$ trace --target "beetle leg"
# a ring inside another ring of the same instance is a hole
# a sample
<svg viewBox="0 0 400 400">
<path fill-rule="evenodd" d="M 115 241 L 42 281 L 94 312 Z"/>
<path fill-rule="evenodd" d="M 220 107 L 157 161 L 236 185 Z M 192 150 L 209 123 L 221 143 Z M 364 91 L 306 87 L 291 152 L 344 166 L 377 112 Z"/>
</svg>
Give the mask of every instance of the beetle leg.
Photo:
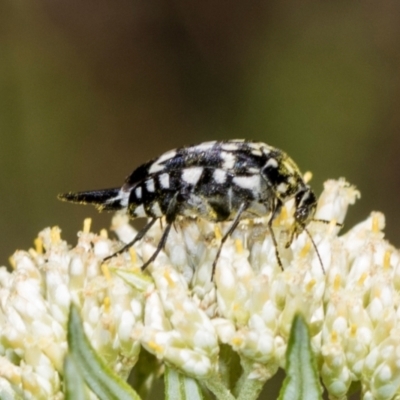
<svg viewBox="0 0 400 400">
<path fill-rule="evenodd" d="M 152 218 L 137 234 L 132 241 L 126 244 L 119 250 L 111 255 L 106 257 L 103 261 L 106 261 L 112 258 L 117 255 L 121 254 L 122 253 L 130 247 L 134 245 L 137 241 L 141 240 L 148 231 L 153 225 L 157 219 L 158 218 Z"/>
<path fill-rule="evenodd" d="M 248 206 L 246 203 L 242 203 L 239 209 L 228 230 L 224 235 L 221 240 L 221 242 L 215 258 L 212 265 L 212 273 L 211 278 L 213 279 L 217 262 L 221 252 L 223 245 L 229 236 L 233 233 L 240 221 L 241 216 Z"/>
</svg>

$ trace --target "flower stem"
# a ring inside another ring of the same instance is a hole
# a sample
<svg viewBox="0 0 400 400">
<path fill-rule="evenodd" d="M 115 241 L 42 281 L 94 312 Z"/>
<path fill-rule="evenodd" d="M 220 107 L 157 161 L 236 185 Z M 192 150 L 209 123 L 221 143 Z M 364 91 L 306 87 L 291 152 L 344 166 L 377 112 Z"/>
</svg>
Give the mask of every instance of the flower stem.
<svg viewBox="0 0 400 400">
<path fill-rule="evenodd" d="M 216 396 L 217 400 L 235 400 L 235 398 L 228 389 L 222 382 L 219 377 L 214 377 L 205 381 L 204 382 L 205 386 Z"/>
</svg>

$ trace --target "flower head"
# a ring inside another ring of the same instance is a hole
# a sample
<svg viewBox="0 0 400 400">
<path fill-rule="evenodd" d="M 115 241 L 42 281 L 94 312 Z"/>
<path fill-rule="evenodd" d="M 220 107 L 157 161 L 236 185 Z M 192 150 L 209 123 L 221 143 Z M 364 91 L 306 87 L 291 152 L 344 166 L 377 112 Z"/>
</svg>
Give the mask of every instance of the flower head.
<svg viewBox="0 0 400 400">
<path fill-rule="evenodd" d="M 154 253 L 164 228 L 156 223 L 144 238 L 128 251 L 103 262 L 103 258 L 118 250 L 120 244 L 108 238 L 105 231 L 96 236 L 87 225 L 79 235 L 77 247 L 71 248 L 61 239 L 58 227 L 41 231 L 35 250 L 16 252 L 12 259 L 14 271 L 0 270 L 0 389 L 6 392 L 32 398 L 63 398 L 61 382 L 62 360 L 67 350 L 65 329 L 69 305 L 72 300 L 80 307 L 86 333 L 94 347 L 115 371 L 126 377 L 137 360 L 141 347 L 185 374 L 206 382 L 222 373 L 221 344 L 227 345 L 239 355 L 248 380 L 263 383 L 285 365 L 285 354 L 293 316 L 300 311 L 309 324 L 313 351 L 317 357 L 320 375 L 331 397 L 343 397 L 353 382 L 361 382 L 364 399 L 390 399 L 400 394 L 400 325 L 398 321 L 398 306 L 400 299 L 400 252 L 383 239 L 384 216 L 373 212 L 366 220 L 339 236 L 339 231 L 349 205 L 354 203 L 359 193 L 343 180 L 327 182 L 318 203 L 315 219 L 286 247 L 291 238 L 294 221 L 294 202 L 287 203 L 273 225 L 283 269 L 277 261 L 275 245 L 267 226 L 268 219 L 243 220 L 224 244 L 213 277 L 212 270 L 222 235 L 230 224 L 216 224 L 201 220 L 182 218 L 171 231 L 164 249 L 145 272 L 139 268 Z M 122 242 L 129 242 L 135 233 L 126 216 L 118 215 L 113 219 L 113 228 Z"/>
</svg>

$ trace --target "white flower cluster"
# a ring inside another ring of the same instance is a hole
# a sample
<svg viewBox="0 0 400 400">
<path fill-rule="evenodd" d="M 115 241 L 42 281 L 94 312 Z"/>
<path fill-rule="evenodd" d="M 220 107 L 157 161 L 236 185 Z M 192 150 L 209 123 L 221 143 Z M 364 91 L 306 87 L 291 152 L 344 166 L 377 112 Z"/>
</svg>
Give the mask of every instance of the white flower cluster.
<svg viewBox="0 0 400 400">
<path fill-rule="evenodd" d="M 61 379 L 64 357 L 67 350 L 66 329 L 70 302 L 74 301 L 80 307 L 86 333 L 95 349 L 121 375 L 126 377 L 137 360 L 141 345 L 131 339 L 133 329 L 143 318 L 144 295 L 101 266 L 101 258 L 110 252 L 110 242 L 104 233 L 98 236 L 90 232 L 87 222 L 84 231 L 80 233 L 77 246 L 71 250 L 60 237 L 60 230 L 56 227 L 43 230 L 36 241 L 36 250 L 17 251 L 10 260 L 14 270 L 10 273 L 4 266 L 0 271 L 0 399 L 64 399 Z"/>
<path fill-rule="evenodd" d="M 118 249 L 119 244 L 108 239 L 104 231 L 97 237 L 87 225 L 80 234 L 77 246 L 71 250 L 60 238 L 58 227 L 40 232 L 35 250 L 16 252 L 12 259 L 13 272 L 0 269 L 0 398 L 63 399 L 61 380 L 62 363 L 66 350 L 66 323 L 70 301 L 74 301 L 81 309 L 85 330 L 93 346 L 115 371 L 125 378 L 137 360 L 141 345 L 168 364 L 197 379 L 209 381 L 220 374 L 220 344 L 230 345 L 247 367 L 247 379 L 263 383 L 285 365 L 285 354 L 292 320 L 295 312 L 302 312 L 309 324 L 320 375 L 331 398 L 343 398 L 353 382 L 361 382 L 363 399 L 388 400 L 400 395 L 400 253 L 383 239 L 384 217 L 379 213 L 372 213 L 368 219 L 338 237 L 339 223 L 343 221 L 349 204 L 353 204 L 359 193 L 343 180 L 327 182 L 319 201 L 316 218 L 332 222 L 314 221 L 286 248 L 293 223 L 293 203 L 287 204 L 273 226 L 278 243 L 283 269 L 277 263 L 274 244 L 264 219 L 243 221 L 224 245 L 213 278 L 212 265 L 226 224 L 214 224 L 201 220 L 181 219 L 171 231 L 165 248 L 143 274 L 139 268 L 154 252 L 162 233 L 162 225 L 155 224 L 146 237 L 127 252 L 103 263 L 103 258 Z M 135 233 L 124 216 L 118 215 L 113 219 L 113 228 L 123 242 L 128 242 Z"/>
</svg>

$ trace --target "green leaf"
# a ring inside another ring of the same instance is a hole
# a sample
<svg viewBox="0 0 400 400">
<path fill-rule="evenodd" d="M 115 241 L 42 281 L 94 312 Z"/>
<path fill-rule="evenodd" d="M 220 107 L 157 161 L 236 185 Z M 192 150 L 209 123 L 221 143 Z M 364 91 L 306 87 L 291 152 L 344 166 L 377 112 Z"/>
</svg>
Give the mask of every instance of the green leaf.
<svg viewBox="0 0 400 400">
<path fill-rule="evenodd" d="M 150 398 L 150 394 L 155 386 L 159 383 L 158 380 L 164 373 L 165 368 L 163 363 L 145 349 L 141 349 L 138 361 L 136 363 L 133 372 L 129 378 L 129 382 L 135 389 L 138 394 L 144 399 Z"/>
<path fill-rule="evenodd" d="M 77 307 L 71 303 L 68 325 L 68 339 L 69 353 L 72 357 L 84 380 L 90 389 L 98 396 L 100 400 L 141 400 L 138 394 L 123 380 L 114 373 L 103 361 L 97 354 L 91 346 L 84 332 L 81 319 Z"/>
<path fill-rule="evenodd" d="M 286 376 L 279 396 L 279 400 L 317 400 L 322 399 L 322 389 L 320 383 L 315 361 L 312 352 L 311 348 L 309 331 L 304 319 L 301 315 L 296 315 L 293 320 L 286 358 Z"/>
<path fill-rule="evenodd" d="M 87 400 L 89 399 L 87 390 L 82 376 L 79 369 L 74 360 L 72 356 L 67 355 L 64 360 L 64 382 L 65 400 Z"/>
<path fill-rule="evenodd" d="M 148 287 L 154 283 L 151 277 L 145 275 L 139 269 L 138 271 L 134 270 L 126 270 L 118 268 L 114 268 L 110 267 L 110 271 L 111 271 L 117 275 L 122 279 L 128 284 L 134 288 L 141 292 L 145 292 L 148 288 Z"/>
<path fill-rule="evenodd" d="M 196 380 L 183 375 L 179 373 L 174 369 L 166 366 L 164 375 L 165 387 L 165 400 L 202 400 L 203 398 L 201 388 L 199 384 Z"/>
<path fill-rule="evenodd" d="M 237 352 L 233 351 L 232 347 L 226 344 L 220 344 L 219 363 L 219 372 L 220 378 L 223 384 L 232 391 L 235 396 L 237 396 L 237 392 L 241 387 L 240 383 L 242 372 L 242 367 L 240 362 L 240 358 Z M 234 388 L 238 389 L 236 392 Z"/>
</svg>

